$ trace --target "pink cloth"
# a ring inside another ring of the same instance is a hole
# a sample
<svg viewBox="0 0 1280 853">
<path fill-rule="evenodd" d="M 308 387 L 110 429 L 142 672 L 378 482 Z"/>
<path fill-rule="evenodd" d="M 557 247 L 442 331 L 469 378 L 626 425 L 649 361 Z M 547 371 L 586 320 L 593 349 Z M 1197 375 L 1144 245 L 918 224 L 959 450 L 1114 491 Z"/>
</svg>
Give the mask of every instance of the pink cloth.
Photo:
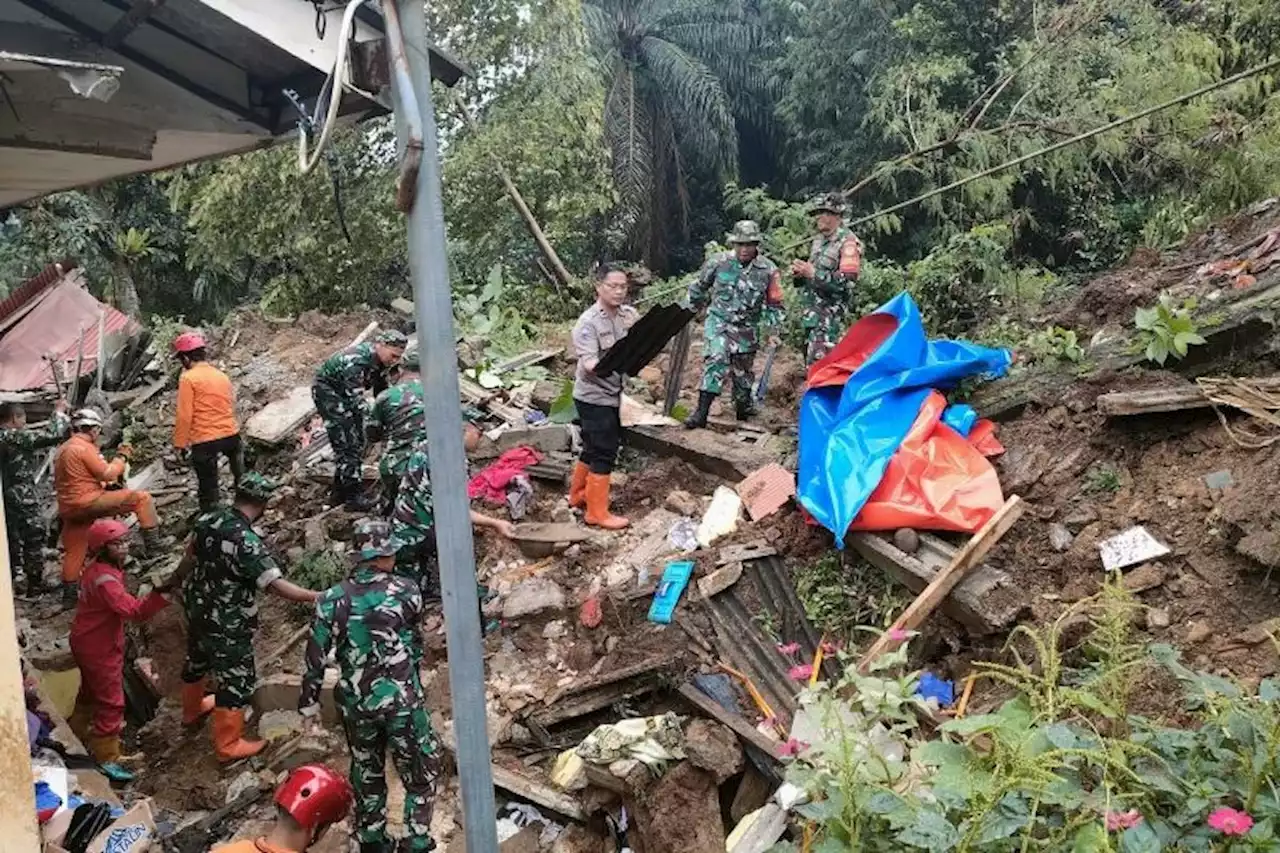
<svg viewBox="0 0 1280 853">
<path fill-rule="evenodd" d="M 504 504 L 506 497 L 506 488 L 512 479 L 523 472 L 526 468 L 541 461 L 544 455 L 531 447 L 521 446 L 506 451 L 494 462 L 485 468 L 468 482 L 468 495 L 471 500 L 480 497 L 493 504 Z"/>
</svg>

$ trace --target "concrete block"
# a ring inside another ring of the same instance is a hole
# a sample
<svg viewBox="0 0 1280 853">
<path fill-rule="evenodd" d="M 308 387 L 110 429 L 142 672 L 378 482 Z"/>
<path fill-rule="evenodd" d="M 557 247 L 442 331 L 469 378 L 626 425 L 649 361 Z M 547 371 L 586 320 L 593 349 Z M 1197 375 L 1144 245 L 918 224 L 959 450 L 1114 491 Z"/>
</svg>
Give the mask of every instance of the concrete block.
<svg viewBox="0 0 1280 853">
<path fill-rule="evenodd" d="M 256 715 L 263 715 L 272 711 L 297 711 L 301 685 L 301 677 L 293 674 L 283 673 L 261 680 L 254 691 L 253 704 Z M 340 718 L 334 695 L 334 690 L 338 680 L 337 670 L 327 670 L 320 696 L 321 716 L 325 726 L 335 726 L 340 724 Z"/>
<path fill-rule="evenodd" d="M 505 451 L 518 446 L 529 446 L 545 453 L 552 453 L 570 450 L 572 441 L 570 426 L 562 424 L 549 424 L 544 426 L 516 428 L 504 431 L 497 439 L 497 444 L 500 450 Z"/>
</svg>

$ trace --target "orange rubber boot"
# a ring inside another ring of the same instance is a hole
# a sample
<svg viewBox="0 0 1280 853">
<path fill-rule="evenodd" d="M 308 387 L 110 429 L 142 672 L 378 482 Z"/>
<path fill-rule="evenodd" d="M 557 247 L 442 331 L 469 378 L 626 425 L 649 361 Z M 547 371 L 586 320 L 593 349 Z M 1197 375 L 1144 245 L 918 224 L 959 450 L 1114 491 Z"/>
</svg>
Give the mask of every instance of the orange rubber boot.
<svg viewBox="0 0 1280 853">
<path fill-rule="evenodd" d="M 585 515 L 586 524 L 609 530 L 615 530 L 627 527 L 630 523 L 626 518 L 612 515 L 609 510 L 610 474 L 588 474 L 586 486 L 586 501 L 587 509 Z"/>
<path fill-rule="evenodd" d="M 244 709 L 231 709 L 216 707 L 213 712 L 213 721 L 212 734 L 216 757 L 220 763 L 227 763 L 256 755 L 266 747 L 265 741 L 248 741 L 243 739 L 244 725 Z"/>
<path fill-rule="evenodd" d="M 211 695 L 205 695 L 205 683 L 203 679 L 194 683 L 184 683 L 182 690 L 182 721 L 184 726 L 190 727 L 199 724 L 202 719 L 213 711 L 215 706 L 215 697 Z"/>
<path fill-rule="evenodd" d="M 570 507 L 579 508 L 586 504 L 586 485 L 589 472 L 588 466 L 583 461 L 577 461 L 573 469 L 568 502 Z"/>
</svg>

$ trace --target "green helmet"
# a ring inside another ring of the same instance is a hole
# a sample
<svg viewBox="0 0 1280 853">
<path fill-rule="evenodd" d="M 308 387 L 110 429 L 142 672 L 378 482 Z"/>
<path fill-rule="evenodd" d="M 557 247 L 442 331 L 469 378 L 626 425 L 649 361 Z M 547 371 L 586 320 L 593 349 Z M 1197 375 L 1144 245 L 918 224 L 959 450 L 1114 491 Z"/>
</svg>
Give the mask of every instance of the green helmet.
<svg viewBox="0 0 1280 853">
<path fill-rule="evenodd" d="M 400 366 L 405 369 L 412 371 L 418 371 L 420 367 L 419 349 L 416 345 L 406 348 L 400 360 Z"/>
<path fill-rule="evenodd" d="M 408 345 L 408 338 L 402 332 L 395 330 L 384 330 L 376 336 L 375 341 L 384 345 L 396 348 L 403 349 Z"/>
<path fill-rule="evenodd" d="M 400 544 L 393 535 L 390 523 L 381 519 L 362 519 L 355 522 L 353 541 L 357 549 L 357 558 L 361 563 L 382 557 L 393 556 L 399 551 Z"/>
<path fill-rule="evenodd" d="M 743 220 L 736 222 L 733 229 L 727 236 L 727 242 L 734 245 L 743 244 L 760 244 L 762 237 L 759 225 L 753 220 Z"/>
<path fill-rule="evenodd" d="M 271 496 L 280 485 L 277 481 L 268 478 L 257 472 L 248 472 L 242 476 L 237 486 L 236 493 L 238 497 L 264 504 L 268 502 Z"/>
<path fill-rule="evenodd" d="M 847 209 L 843 192 L 837 192 L 828 193 L 815 199 L 810 205 L 807 212 L 811 215 L 825 212 L 843 216 Z"/>
</svg>

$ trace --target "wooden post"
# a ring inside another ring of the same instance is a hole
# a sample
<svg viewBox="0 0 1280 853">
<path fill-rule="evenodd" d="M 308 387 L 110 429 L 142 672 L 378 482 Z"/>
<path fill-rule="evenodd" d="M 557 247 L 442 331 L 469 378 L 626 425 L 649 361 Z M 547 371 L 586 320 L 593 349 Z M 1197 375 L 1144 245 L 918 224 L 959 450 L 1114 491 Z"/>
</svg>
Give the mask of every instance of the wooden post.
<svg viewBox="0 0 1280 853">
<path fill-rule="evenodd" d="M 102 390 L 105 368 L 106 354 L 105 331 L 105 308 L 100 309 L 98 324 L 98 362 L 97 369 L 96 386 L 98 390 Z"/>
<path fill-rule="evenodd" d="M 0 831 L 5 837 L 0 849 L 18 851 L 39 851 L 40 838 L 36 820 L 33 779 L 28 742 L 28 731 L 15 614 L 7 529 L 2 501 L 0 501 Z"/>
<path fill-rule="evenodd" d="M 1017 495 L 1008 498 L 1004 504 L 988 521 L 955 555 L 950 564 L 937 573 L 932 581 L 903 612 L 888 630 L 876 640 L 859 663 L 859 669 L 864 672 L 876 658 L 902 641 L 892 638 L 895 632 L 916 630 L 939 605 L 970 569 L 979 564 L 990 550 L 1021 516 L 1026 506 Z"/>
</svg>

